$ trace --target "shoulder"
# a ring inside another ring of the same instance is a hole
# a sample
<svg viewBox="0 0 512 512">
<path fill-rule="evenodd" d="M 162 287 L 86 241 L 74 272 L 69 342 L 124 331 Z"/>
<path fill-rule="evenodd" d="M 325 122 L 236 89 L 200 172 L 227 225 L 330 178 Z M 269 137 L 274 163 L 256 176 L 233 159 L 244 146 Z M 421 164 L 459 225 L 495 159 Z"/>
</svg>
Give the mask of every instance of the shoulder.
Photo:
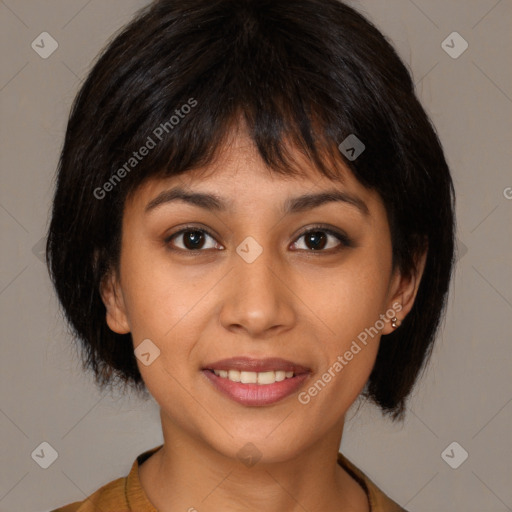
<svg viewBox="0 0 512 512">
<path fill-rule="evenodd" d="M 71 503 L 49 512 L 128 512 L 132 510 L 152 512 L 157 512 L 147 498 L 140 484 L 138 471 L 141 464 L 154 453 L 160 449 L 163 445 L 159 445 L 144 452 L 136 457 L 127 476 L 115 479 L 100 488 L 84 500 Z"/>
<path fill-rule="evenodd" d="M 126 477 L 122 477 L 108 483 L 100 488 L 84 500 L 71 503 L 50 512 L 95 512 L 100 509 L 103 512 L 119 512 L 128 511 L 129 509 L 125 496 L 125 491 Z"/>
</svg>

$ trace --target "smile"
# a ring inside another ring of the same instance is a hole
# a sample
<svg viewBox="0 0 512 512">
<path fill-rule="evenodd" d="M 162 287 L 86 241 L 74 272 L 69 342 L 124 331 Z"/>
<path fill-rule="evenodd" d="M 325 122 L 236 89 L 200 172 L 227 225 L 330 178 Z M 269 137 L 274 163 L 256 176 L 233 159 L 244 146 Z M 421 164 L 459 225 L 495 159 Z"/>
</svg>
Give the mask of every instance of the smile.
<svg viewBox="0 0 512 512">
<path fill-rule="evenodd" d="M 276 382 L 281 382 L 285 380 L 294 377 L 294 371 L 273 371 L 257 372 L 233 370 L 212 370 L 218 377 L 229 380 L 236 383 L 266 385 L 274 384 Z"/>
</svg>

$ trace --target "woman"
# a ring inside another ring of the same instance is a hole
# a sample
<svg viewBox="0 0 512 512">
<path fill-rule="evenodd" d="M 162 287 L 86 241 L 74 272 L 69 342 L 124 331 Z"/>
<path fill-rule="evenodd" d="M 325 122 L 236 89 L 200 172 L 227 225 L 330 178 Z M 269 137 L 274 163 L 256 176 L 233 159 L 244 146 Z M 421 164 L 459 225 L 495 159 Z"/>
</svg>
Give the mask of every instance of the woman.
<svg viewBox="0 0 512 512">
<path fill-rule="evenodd" d="M 50 273 L 67 318 L 83 348 L 84 368 L 91 368 L 100 387 L 128 384 L 159 403 L 164 443 L 136 457 L 128 476 L 106 484 L 87 498 L 57 511 L 288 511 L 305 510 L 375 512 L 403 510 L 339 451 L 347 410 L 361 394 L 398 422 L 404 418 L 406 400 L 429 356 L 444 311 L 454 258 L 454 189 L 438 137 L 414 93 L 411 76 L 385 37 L 358 12 L 336 0 L 159 0 L 142 10 L 105 49 L 79 92 L 71 113 L 60 161 L 47 249 Z"/>
</svg>

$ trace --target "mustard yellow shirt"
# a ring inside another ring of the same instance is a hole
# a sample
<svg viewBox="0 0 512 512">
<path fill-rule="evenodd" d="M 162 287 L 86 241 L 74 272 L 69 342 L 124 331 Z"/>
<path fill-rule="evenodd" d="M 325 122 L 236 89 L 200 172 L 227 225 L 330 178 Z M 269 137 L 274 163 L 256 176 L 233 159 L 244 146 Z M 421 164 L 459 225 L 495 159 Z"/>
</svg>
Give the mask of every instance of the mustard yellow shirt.
<svg viewBox="0 0 512 512">
<path fill-rule="evenodd" d="M 141 464 L 154 453 L 164 445 L 160 445 L 140 454 L 135 460 L 128 475 L 114 480 L 100 488 L 83 501 L 75 502 L 54 510 L 51 512 L 95 512 L 99 511 L 104 512 L 158 512 L 156 508 L 151 504 L 140 483 L 138 471 Z M 408 512 L 382 492 L 369 478 L 342 454 L 338 452 L 338 462 L 363 488 L 367 495 L 371 512 Z"/>
</svg>

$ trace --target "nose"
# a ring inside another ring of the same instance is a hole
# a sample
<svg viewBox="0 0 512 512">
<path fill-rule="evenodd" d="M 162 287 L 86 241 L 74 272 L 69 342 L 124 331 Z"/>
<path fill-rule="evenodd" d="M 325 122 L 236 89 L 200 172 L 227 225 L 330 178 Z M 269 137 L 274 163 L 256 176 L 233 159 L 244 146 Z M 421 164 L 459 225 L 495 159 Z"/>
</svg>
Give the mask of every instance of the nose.
<svg viewBox="0 0 512 512">
<path fill-rule="evenodd" d="M 294 300 L 297 300 L 287 271 L 277 261 L 270 251 L 265 250 L 253 261 L 247 260 L 235 253 L 233 257 L 233 267 L 227 279 L 229 279 L 220 312 L 220 321 L 224 328 L 231 331 L 243 331 L 252 338 L 260 338 L 267 337 L 292 328 L 297 318 Z"/>
</svg>

